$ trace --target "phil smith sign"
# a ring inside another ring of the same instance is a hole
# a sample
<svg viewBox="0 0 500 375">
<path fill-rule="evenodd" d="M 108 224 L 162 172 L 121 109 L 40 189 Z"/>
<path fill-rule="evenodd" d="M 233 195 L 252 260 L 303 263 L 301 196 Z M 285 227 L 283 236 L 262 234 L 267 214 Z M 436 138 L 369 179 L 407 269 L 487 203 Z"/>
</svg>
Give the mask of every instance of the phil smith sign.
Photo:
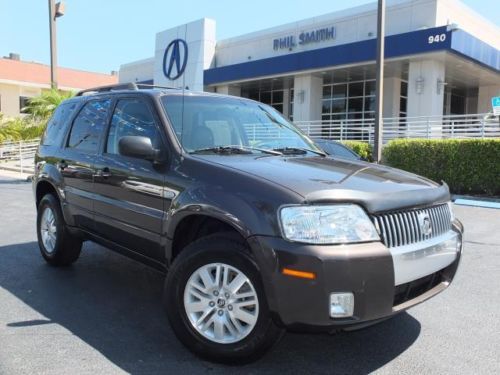
<svg viewBox="0 0 500 375">
<path fill-rule="evenodd" d="M 298 36 L 294 35 L 284 36 L 286 37 L 277 38 L 273 40 L 273 50 L 290 49 L 295 47 L 298 45 L 308 45 L 306 44 L 321 42 L 335 39 L 336 35 L 336 31 L 335 27 L 329 27 L 307 32 L 301 32 Z"/>
</svg>

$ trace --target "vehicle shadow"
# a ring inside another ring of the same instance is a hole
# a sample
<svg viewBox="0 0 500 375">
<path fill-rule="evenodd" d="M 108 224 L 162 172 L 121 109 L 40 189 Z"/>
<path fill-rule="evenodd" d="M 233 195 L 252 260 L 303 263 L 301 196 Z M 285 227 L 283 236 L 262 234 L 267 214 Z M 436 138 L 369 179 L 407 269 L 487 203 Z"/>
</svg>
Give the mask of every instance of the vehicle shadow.
<svg viewBox="0 0 500 375">
<path fill-rule="evenodd" d="M 299 373 L 369 373 L 385 365 L 412 345 L 420 333 L 420 323 L 405 312 L 393 319 L 363 330 L 330 335 L 286 334 L 281 342 L 266 356 L 258 362 L 235 369 L 198 360 L 178 342 L 169 326 L 161 305 L 161 298 L 164 275 L 90 243 L 86 243 L 80 259 L 74 266 L 64 269 L 53 268 L 45 264 L 40 256 L 35 242 L 0 247 L 0 287 L 6 290 L 44 317 L 26 321 L 7 314 L 7 330 L 20 330 L 39 325 L 57 324 L 65 328 L 99 352 L 114 364 L 129 373 L 162 373 L 179 372 L 194 373 L 212 371 L 220 372 Z"/>
</svg>

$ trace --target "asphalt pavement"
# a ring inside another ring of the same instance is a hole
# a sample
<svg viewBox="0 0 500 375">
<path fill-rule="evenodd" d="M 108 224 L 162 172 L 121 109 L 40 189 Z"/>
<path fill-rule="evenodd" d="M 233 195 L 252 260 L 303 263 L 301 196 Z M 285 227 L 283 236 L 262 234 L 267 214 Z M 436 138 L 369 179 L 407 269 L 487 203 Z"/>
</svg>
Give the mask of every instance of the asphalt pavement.
<svg viewBox="0 0 500 375">
<path fill-rule="evenodd" d="M 457 277 L 450 288 L 436 297 L 390 320 L 363 330 L 332 335 L 286 334 L 274 350 L 256 363 L 238 367 L 226 367 L 199 360 L 178 342 L 169 326 L 160 302 L 164 276 L 155 271 L 89 242 L 85 243 L 81 257 L 73 266 L 65 269 L 52 268 L 44 263 L 37 247 L 35 229 L 35 210 L 30 184 L 0 176 L 0 374 L 123 374 L 268 373 L 307 373 L 456 374 L 500 374 L 500 209 L 455 206 L 455 213 L 465 224 L 465 249 Z"/>
</svg>

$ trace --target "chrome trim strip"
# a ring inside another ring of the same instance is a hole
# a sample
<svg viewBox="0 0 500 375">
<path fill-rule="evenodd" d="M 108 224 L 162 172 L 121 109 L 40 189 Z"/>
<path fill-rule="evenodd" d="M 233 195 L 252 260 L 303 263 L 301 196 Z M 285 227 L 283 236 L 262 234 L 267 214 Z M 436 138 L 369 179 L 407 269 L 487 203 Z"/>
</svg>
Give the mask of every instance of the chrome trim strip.
<svg viewBox="0 0 500 375">
<path fill-rule="evenodd" d="M 415 244 L 404 246 L 389 248 L 393 259 L 395 281 L 395 285 L 400 285 L 426 276 L 445 268 L 456 260 L 460 247 L 456 245 L 460 239 L 458 234 L 451 230 L 440 236 Z"/>
</svg>

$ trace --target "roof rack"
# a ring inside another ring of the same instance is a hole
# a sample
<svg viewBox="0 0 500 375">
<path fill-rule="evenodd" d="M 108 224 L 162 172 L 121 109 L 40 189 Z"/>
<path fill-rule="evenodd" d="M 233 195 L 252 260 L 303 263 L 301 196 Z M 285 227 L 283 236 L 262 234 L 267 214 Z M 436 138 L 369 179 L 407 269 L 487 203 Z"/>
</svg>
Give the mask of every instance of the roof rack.
<svg viewBox="0 0 500 375">
<path fill-rule="evenodd" d="M 125 83 L 110 85 L 91 88 L 81 90 L 77 92 L 76 96 L 82 96 L 86 93 L 97 93 L 113 91 L 120 90 L 138 90 L 142 88 L 151 88 L 174 89 L 178 89 L 180 88 L 173 87 L 163 86 L 151 84 L 147 84 L 130 82 L 131 83 Z"/>
</svg>

